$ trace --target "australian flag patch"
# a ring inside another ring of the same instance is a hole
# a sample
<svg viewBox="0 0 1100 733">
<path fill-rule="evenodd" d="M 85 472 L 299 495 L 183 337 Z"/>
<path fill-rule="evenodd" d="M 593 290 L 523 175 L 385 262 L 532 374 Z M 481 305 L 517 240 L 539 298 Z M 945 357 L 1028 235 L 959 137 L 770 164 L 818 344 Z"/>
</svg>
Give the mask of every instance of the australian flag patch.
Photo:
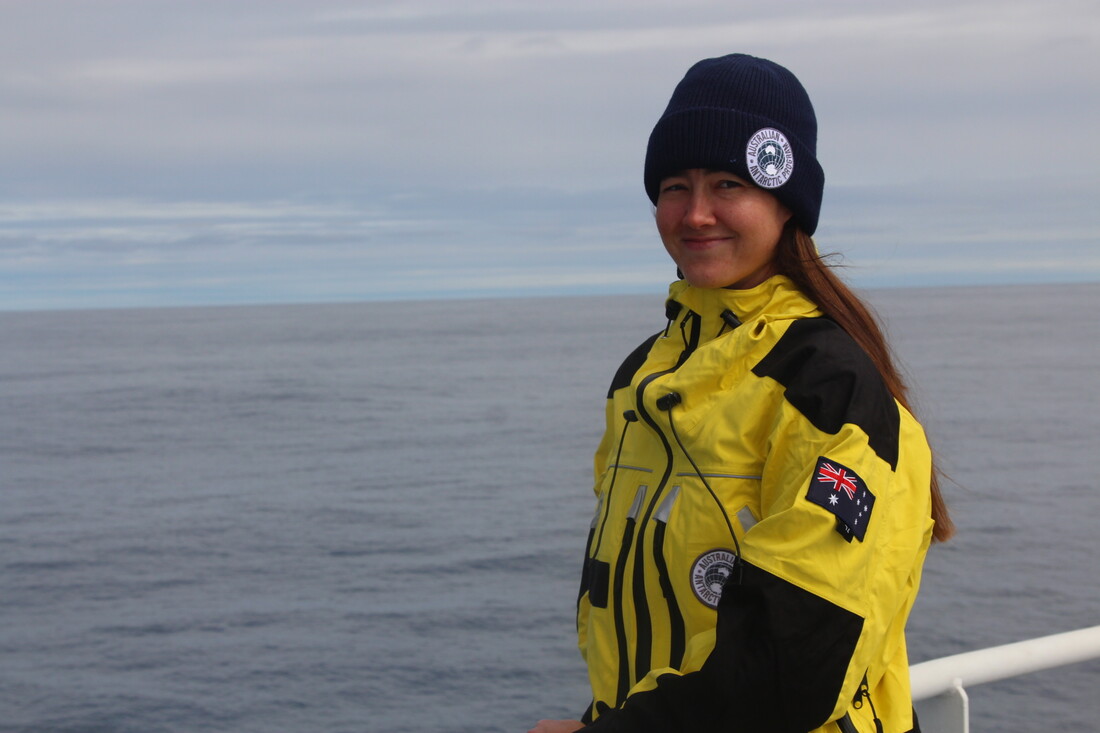
<svg viewBox="0 0 1100 733">
<path fill-rule="evenodd" d="M 837 516 L 837 530 L 849 543 L 854 537 L 862 542 L 872 514 L 875 498 L 862 479 L 852 470 L 836 462 L 820 457 L 816 466 L 806 498 Z"/>
</svg>

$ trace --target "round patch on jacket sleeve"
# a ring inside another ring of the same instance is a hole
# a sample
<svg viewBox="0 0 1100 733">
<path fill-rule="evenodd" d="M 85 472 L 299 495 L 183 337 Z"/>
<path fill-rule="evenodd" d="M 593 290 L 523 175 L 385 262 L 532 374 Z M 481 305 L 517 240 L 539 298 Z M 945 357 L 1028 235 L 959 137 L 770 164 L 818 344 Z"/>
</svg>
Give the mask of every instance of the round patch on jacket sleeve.
<svg viewBox="0 0 1100 733">
<path fill-rule="evenodd" d="M 835 515 L 837 519 L 837 530 L 849 543 L 854 537 L 862 542 L 871 518 L 875 497 L 866 484 L 853 470 L 835 461 L 820 457 L 815 468 L 806 498 Z"/>
</svg>

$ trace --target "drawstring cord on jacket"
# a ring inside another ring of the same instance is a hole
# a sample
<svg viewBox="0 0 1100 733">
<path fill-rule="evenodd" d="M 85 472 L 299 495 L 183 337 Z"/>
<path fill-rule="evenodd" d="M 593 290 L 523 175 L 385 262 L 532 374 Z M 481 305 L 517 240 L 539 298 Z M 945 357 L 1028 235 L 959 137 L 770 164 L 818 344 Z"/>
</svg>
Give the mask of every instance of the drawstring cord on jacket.
<svg viewBox="0 0 1100 733">
<path fill-rule="evenodd" d="M 689 351 L 691 341 L 686 331 L 691 314 L 690 310 L 689 312 L 680 322 L 680 330 L 683 343 L 684 344 L 685 354 Z M 697 316 L 695 320 L 699 320 Z M 682 354 L 681 359 L 684 358 Z"/>
<path fill-rule="evenodd" d="M 606 495 L 606 499 L 603 503 L 604 506 L 610 507 L 611 494 L 614 488 L 626 433 L 630 425 L 638 420 L 638 416 L 634 410 L 626 410 L 623 415 L 625 421 L 623 429 L 620 435 L 616 457 L 614 462 L 612 475 Z M 596 544 L 591 554 L 592 559 L 597 557 L 602 541 L 603 534 L 610 511 L 605 511 L 602 523 L 596 539 Z"/>
<path fill-rule="evenodd" d="M 665 312 L 667 323 L 663 334 L 663 338 L 667 338 L 672 325 L 681 309 L 681 304 L 671 299 L 666 302 L 666 312 Z"/>
<path fill-rule="evenodd" d="M 671 299 L 666 301 L 665 312 L 667 323 L 662 335 L 663 338 L 668 338 L 672 326 L 683 309 L 680 303 Z M 686 349 L 689 344 L 689 339 L 685 331 L 689 319 L 687 315 L 680 321 L 680 328 L 682 339 Z M 688 315 L 691 315 L 689 310 Z"/>
<path fill-rule="evenodd" d="M 723 325 L 718 331 L 717 336 L 721 336 L 727 329 L 733 330 L 742 324 L 741 320 L 729 309 L 724 309 L 720 315 Z"/>
<path fill-rule="evenodd" d="M 670 392 L 656 401 L 657 408 L 668 414 L 670 430 L 678 446 L 689 462 L 706 489 L 715 502 L 726 524 L 734 544 L 735 565 L 738 572 L 737 584 L 740 584 L 742 575 L 741 554 L 740 545 L 727 512 L 713 489 L 689 452 L 678 434 L 673 417 L 673 408 L 683 402 L 680 394 L 676 392 Z"/>
</svg>

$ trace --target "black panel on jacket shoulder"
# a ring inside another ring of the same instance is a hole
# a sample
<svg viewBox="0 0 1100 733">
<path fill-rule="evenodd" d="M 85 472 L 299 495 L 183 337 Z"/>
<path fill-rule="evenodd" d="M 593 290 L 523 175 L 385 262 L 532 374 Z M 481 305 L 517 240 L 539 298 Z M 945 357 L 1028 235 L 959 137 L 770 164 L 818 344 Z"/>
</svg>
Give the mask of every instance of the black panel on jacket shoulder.
<svg viewBox="0 0 1100 733">
<path fill-rule="evenodd" d="M 784 386 L 786 399 L 818 429 L 829 434 L 836 434 L 844 424 L 857 425 L 868 435 L 870 447 L 895 470 L 897 465 L 900 418 L 897 405 L 869 356 L 839 325 L 825 317 L 794 321 L 775 346 L 752 370 L 758 376 L 772 378 Z"/>
<path fill-rule="evenodd" d="M 634 375 L 646 360 L 649 351 L 656 340 L 660 337 L 662 333 L 656 333 L 636 348 L 622 363 L 615 374 L 607 395 L 609 400 L 617 389 L 629 386 Z"/>
</svg>

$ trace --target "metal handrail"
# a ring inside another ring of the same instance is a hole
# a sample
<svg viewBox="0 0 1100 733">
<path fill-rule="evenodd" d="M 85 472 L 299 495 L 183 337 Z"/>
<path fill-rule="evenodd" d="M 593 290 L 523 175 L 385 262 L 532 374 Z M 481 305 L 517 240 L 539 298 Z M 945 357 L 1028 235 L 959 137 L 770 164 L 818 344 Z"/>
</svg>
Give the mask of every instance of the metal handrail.
<svg viewBox="0 0 1100 733">
<path fill-rule="evenodd" d="M 915 700 L 925 699 L 950 691 L 958 684 L 966 686 L 987 683 L 1045 669 L 1067 665 L 1100 657 L 1100 625 L 945 657 L 911 665 L 910 672 L 912 695 Z"/>
<path fill-rule="evenodd" d="M 964 685 L 976 685 L 1085 661 L 1100 658 L 1100 625 L 1082 629 L 954 655 L 923 662 L 910 667 L 912 697 L 923 728 L 940 733 L 969 733 L 969 699 Z"/>
</svg>

